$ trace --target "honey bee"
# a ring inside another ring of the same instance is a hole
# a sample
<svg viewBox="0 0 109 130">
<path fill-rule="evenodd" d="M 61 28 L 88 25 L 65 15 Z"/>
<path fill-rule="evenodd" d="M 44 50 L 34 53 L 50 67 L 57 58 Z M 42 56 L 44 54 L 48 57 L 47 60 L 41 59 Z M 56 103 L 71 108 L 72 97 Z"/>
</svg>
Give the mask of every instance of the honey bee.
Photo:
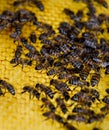
<svg viewBox="0 0 109 130">
<path fill-rule="evenodd" d="M 59 28 L 58 28 L 60 33 L 64 35 L 67 35 L 68 31 L 71 29 L 71 25 L 67 22 L 61 22 Z"/>
<path fill-rule="evenodd" d="M 80 90 L 82 91 L 81 92 L 85 93 L 89 95 L 91 95 L 93 100 L 96 99 L 99 101 L 100 101 L 99 96 L 100 96 L 98 91 L 96 89 L 92 89 L 84 88 Z"/>
<path fill-rule="evenodd" d="M 35 33 L 36 32 L 32 32 L 29 37 L 31 42 L 34 43 L 36 43 L 37 37 Z"/>
<path fill-rule="evenodd" d="M 22 93 L 21 91 L 22 94 L 26 92 L 30 93 L 30 99 L 32 94 L 34 96 L 38 99 L 40 98 L 40 93 L 34 88 L 30 86 L 24 86 L 23 89 Z"/>
<path fill-rule="evenodd" d="M 70 91 L 70 88 L 68 86 L 67 87 L 65 83 L 61 82 L 57 81 L 59 80 L 52 79 L 50 82 L 50 86 L 51 85 L 55 86 L 56 89 L 61 92 L 66 101 L 69 99 L 70 99 L 69 93 L 66 91 Z"/>
<path fill-rule="evenodd" d="M 21 41 L 25 47 L 30 51 L 28 52 L 35 53 L 36 52 L 36 48 L 31 44 L 28 43 L 27 39 L 26 39 L 22 37 L 21 40 Z"/>
<path fill-rule="evenodd" d="M 51 45 L 53 44 L 51 40 L 47 39 L 43 39 L 41 42 L 42 44 Z"/>
<path fill-rule="evenodd" d="M 0 85 L 2 85 L 2 87 L 8 90 L 8 92 L 12 94 L 13 95 L 15 95 L 15 90 L 13 86 L 11 84 L 4 80 L 0 80 Z"/>
<path fill-rule="evenodd" d="M 89 115 L 87 116 L 92 115 L 94 114 L 94 111 L 89 109 L 87 109 L 80 107 L 74 107 L 72 111 L 73 112 L 80 114 Z"/>
<path fill-rule="evenodd" d="M 74 18 L 75 23 L 79 21 L 80 22 L 83 16 L 83 10 L 78 10 Z"/>
<path fill-rule="evenodd" d="M 60 73 L 58 77 L 60 79 L 70 79 L 72 76 L 72 74 L 66 73 Z"/>
<path fill-rule="evenodd" d="M 95 1 L 106 8 L 108 8 L 108 3 L 104 0 L 95 0 Z"/>
<path fill-rule="evenodd" d="M 96 12 L 96 8 L 94 6 L 93 2 L 91 0 L 87 0 L 86 3 L 89 10 L 89 12 L 87 14 L 90 16 L 94 16 Z"/>
<path fill-rule="evenodd" d="M 57 74 L 57 70 L 56 70 L 53 68 L 51 69 L 47 72 L 48 77 L 49 76 L 56 74 Z"/>
<path fill-rule="evenodd" d="M 45 106 L 49 108 L 51 111 L 51 112 L 55 112 L 56 108 L 55 107 L 52 103 L 51 101 L 46 98 L 43 98 L 41 99 L 43 103 L 44 103 L 41 107 Z"/>
<path fill-rule="evenodd" d="M 50 84 L 55 86 L 56 89 L 61 91 L 61 90 L 65 89 L 63 90 L 70 91 L 70 89 L 67 84 L 61 81 L 60 81 L 53 79 L 50 81 Z"/>
<path fill-rule="evenodd" d="M 58 122 L 63 124 L 64 123 L 63 118 L 59 115 L 54 113 L 54 112 L 49 111 L 44 113 L 43 112 L 43 116 L 47 117 L 49 119 L 56 120 Z"/>
<path fill-rule="evenodd" d="M 87 122 L 87 118 L 86 117 L 82 115 L 78 115 L 72 114 L 73 115 L 68 115 L 67 118 L 67 120 L 70 120 L 78 122 L 85 122 L 86 123 Z"/>
<path fill-rule="evenodd" d="M 77 130 L 77 128 L 73 126 L 74 125 L 67 123 L 69 122 L 64 122 L 64 128 L 65 126 L 67 130 Z"/>
<path fill-rule="evenodd" d="M 96 121 L 101 121 L 105 118 L 105 114 L 95 114 L 91 116 L 90 116 L 88 120 L 88 123 L 92 123 Z"/>
<path fill-rule="evenodd" d="M 93 98 L 95 102 L 95 98 L 92 97 L 92 95 L 85 93 L 80 91 L 80 92 L 77 93 L 72 96 L 71 99 L 72 100 L 79 103 L 80 104 L 84 105 L 85 106 L 89 106 L 90 107 L 93 101 Z"/>
<path fill-rule="evenodd" d="M 61 92 L 65 100 L 68 101 L 70 98 L 70 96 L 68 92 L 64 90 L 61 91 L 63 92 Z"/>
<path fill-rule="evenodd" d="M 97 86 L 100 80 L 100 73 L 94 73 L 92 76 L 90 82 L 91 80 L 91 83 L 92 87 L 96 86 L 96 84 Z"/>
<path fill-rule="evenodd" d="M 17 7 L 18 6 L 24 4 L 25 1 L 24 0 L 18 1 L 20 0 L 17 0 L 13 2 L 13 6 Z"/>
<path fill-rule="evenodd" d="M 89 74 L 91 69 L 87 66 L 79 73 L 81 74 L 79 74 L 82 80 L 86 80 Z"/>
<path fill-rule="evenodd" d="M 22 53 L 22 46 L 20 45 L 18 45 L 15 52 L 15 59 L 19 59 Z"/>
<path fill-rule="evenodd" d="M 74 12 L 67 8 L 66 8 L 62 11 L 67 15 L 72 19 L 73 19 L 75 15 L 74 16 Z"/>
<path fill-rule="evenodd" d="M 68 111 L 66 106 L 63 100 L 64 99 L 58 98 L 56 98 L 57 105 L 60 106 L 61 109 L 64 114 Z"/>
<path fill-rule="evenodd" d="M 39 88 L 41 91 L 45 92 L 46 96 L 47 95 L 52 99 L 53 99 L 55 92 L 54 94 L 50 87 L 46 86 L 42 84 L 37 83 L 35 87 L 35 88 Z"/>
<path fill-rule="evenodd" d="M 31 66 L 32 64 L 32 60 L 20 58 L 16 59 L 17 58 L 13 58 L 10 62 L 12 64 L 17 64 L 13 66 L 15 67 L 20 64 L 21 64 L 23 69 L 24 65 L 28 65 Z"/>
<path fill-rule="evenodd" d="M 37 8 L 41 11 L 44 11 L 44 6 L 41 0 L 33 0 L 33 2 L 32 0 L 33 4 L 35 4 Z"/>
<path fill-rule="evenodd" d="M 102 100 L 104 103 L 109 104 L 109 96 L 107 96 L 109 95 L 105 96 Z"/>
<path fill-rule="evenodd" d="M 101 108 L 100 107 L 101 112 L 106 113 L 104 114 L 108 114 L 109 112 L 109 104 L 106 104 L 106 105 Z"/>
<path fill-rule="evenodd" d="M 83 86 L 89 86 L 89 82 L 85 81 L 81 81 L 80 78 L 81 77 L 76 76 L 72 76 L 69 80 L 69 84 L 71 84 L 82 87 Z"/>
<path fill-rule="evenodd" d="M 61 68 L 51 68 L 47 73 L 48 76 L 52 75 L 56 75 L 57 74 L 58 75 L 59 73 L 59 76 L 62 71 Z"/>
</svg>

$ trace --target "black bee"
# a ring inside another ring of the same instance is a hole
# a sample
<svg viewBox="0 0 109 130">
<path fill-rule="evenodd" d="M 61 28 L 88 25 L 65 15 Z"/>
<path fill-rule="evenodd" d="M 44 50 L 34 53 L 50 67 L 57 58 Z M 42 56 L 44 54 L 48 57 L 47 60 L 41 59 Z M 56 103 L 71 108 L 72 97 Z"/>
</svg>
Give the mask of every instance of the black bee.
<svg viewBox="0 0 109 130">
<path fill-rule="evenodd" d="M 51 67 L 53 66 L 54 60 L 51 56 L 47 57 L 46 60 L 47 64 Z"/>
<path fill-rule="evenodd" d="M 62 11 L 67 15 L 73 20 L 74 16 L 74 12 L 67 8 L 66 8 Z"/>
<path fill-rule="evenodd" d="M 43 65 L 41 64 L 37 64 L 35 68 L 35 70 L 42 70 L 43 69 Z"/>
<path fill-rule="evenodd" d="M 95 0 L 95 1 L 106 8 L 108 8 L 108 3 L 104 0 Z"/>
<path fill-rule="evenodd" d="M 89 82 L 85 81 L 81 81 L 80 78 L 81 77 L 76 76 L 72 76 L 69 80 L 69 84 L 71 84 L 82 87 L 83 86 L 88 86 L 89 88 Z"/>
<path fill-rule="evenodd" d="M 35 33 L 36 32 L 32 32 L 29 37 L 31 42 L 34 43 L 36 43 L 37 37 Z"/>
<path fill-rule="evenodd" d="M 68 115 L 67 118 L 67 120 L 70 120 L 78 122 L 87 122 L 87 121 L 86 117 L 82 115 L 78 115 L 72 114 L 73 115 Z"/>
<path fill-rule="evenodd" d="M 45 33 L 41 33 L 39 37 L 39 40 L 43 41 L 43 40 L 47 39 L 48 35 L 48 34 L 44 32 Z"/>
<path fill-rule="evenodd" d="M 93 115 L 94 113 L 94 111 L 89 109 L 81 108 L 83 107 L 74 107 L 72 111 L 73 112 L 80 114 L 89 115 Z"/>
<path fill-rule="evenodd" d="M 90 116 L 88 120 L 88 123 L 92 123 L 98 121 L 102 121 L 105 117 L 105 115 L 103 114 L 95 114 L 91 116 Z"/>
<path fill-rule="evenodd" d="M 91 80 L 91 83 L 92 87 L 96 86 L 96 84 L 97 86 L 100 80 L 100 73 L 94 73 L 92 76 L 90 82 Z"/>
<path fill-rule="evenodd" d="M 22 46 L 20 45 L 18 45 L 15 52 L 15 59 L 19 59 L 22 53 Z"/>
<path fill-rule="evenodd" d="M 61 92 L 66 101 L 70 98 L 68 91 L 70 91 L 70 89 L 65 83 L 61 82 L 57 81 L 59 80 L 52 79 L 50 82 L 50 85 L 56 86 L 54 87 Z"/>
<path fill-rule="evenodd" d="M 51 69 L 47 72 L 48 77 L 49 76 L 56 74 L 57 74 L 57 70 L 56 70 L 53 68 Z"/>
<path fill-rule="evenodd" d="M 58 78 L 61 79 L 70 79 L 72 76 L 72 74 L 66 73 L 59 73 L 59 74 Z"/>
<path fill-rule="evenodd" d="M 42 70 L 47 69 L 52 66 L 53 62 L 52 64 L 53 60 L 52 58 L 48 59 L 46 57 L 46 59 L 43 57 L 39 57 L 38 61 L 39 59 L 39 61 L 38 65 L 36 61 L 36 65 L 35 70 Z M 49 57 L 48 56 L 48 58 L 49 58 Z"/>
<path fill-rule="evenodd" d="M 24 55 L 32 60 L 36 60 L 34 61 L 38 62 L 42 61 L 42 58 L 39 52 L 36 50 L 36 52 L 34 53 L 29 52 Z"/>
<path fill-rule="evenodd" d="M 87 47 L 89 47 L 93 49 L 96 49 L 97 45 L 97 39 L 93 38 L 86 38 L 84 41 L 84 45 Z"/>
<path fill-rule="evenodd" d="M 69 122 L 64 122 L 64 128 L 65 126 L 67 130 L 77 130 L 77 128 L 73 126 L 74 125 L 67 123 Z"/>
<path fill-rule="evenodd" d="M 21 1 L 18 0 L 13 2 L 13 6 L 15 6 L 16 7 L 21 5 L 24 4 L 25 0 L 21 0 Z"/>
<path fill-rule="evenodd" d="M 91 70 L 87 65 L 80 73 L 81 74 L 79 74 L 82 80 L 86 80 Z"/>
<path fill-rule="evenodd" d="M 68 101 L 70 98 L 70 96 L 68 92 L 64 90 L 61 91 L 63 92 L 61 92 L 65 100 Z"/>
<path fill-rule="evenodd" d="M 63 63 L 59 61 L 55 61 L 57 62 L 54 62 L 54 67 L 59 67 L 63 65 Z"/>
<path fill-rule="evenodd" d="M 51 68 L 47 73 L 48 76 L 53 75 L 59 74 L 59 76 L 62 71 L 61 69 L 56 69 L 58 68 L 54 69 L 56 68 Z"/>
<path fill-rule="evenodd" d="M 59 98 L 56 98 L 57 105 L 60 106 L 61 109 L 64 114 L 68 111 L 64 102 L 63 99 Z"/>
<path fill-rule="evenodd" d="M 70 91 L 70 89 L 67 84 L 61 81 L 59 81 L 54 79 L 53 78 L 50 82 L 51 85 L 55 86 L 56 89 L 61 91 L 61 90 L 65 89 L 63 90 Z"/>
<path fill-rule="evenodd" d="M 30 86 L 24 86 L 23 89 L 22 93 L 21 91 L 22 94 L 26 92 L 30 93 L 30 99 L 32 94 L 34 96 L 38 99 L 40 98 L 40 93 L 34 88 Z"/>
<path fill-rule="evenodd" d="M 101 108 L 100 107 L 101 112 L 106 113 L 104 114 L 108 114 L 109 112 L 109 104 L 106 104 L 106 105 Z"/>
<path fill-rule="evenodd" d="M 55 112 L 56 108 L 55 107 L 50 100 L 46 98 L 43 98 L 41 99 L 43 103 L 44 103 L 41 107 L 45 106 L 49 108 L 51 111 L 51 112 Z"/>
<path fill-rule="evenodd" d="M 88 16 L 94 16 L 96 12 L 96 8 L 94 6 L 93 2 L 91 0 L 87 0 L 86 3 L 89 10 L 88 14 L 87 12 Z"/>
<path fill-rule="evenodd" d="M 91 32 L 83 32 L 82 35 L 83 38 L 93 38 L 95 35 Z"/>
<path fill-rule="evenodd" d="M 82 91 L 81 92 L 85 93 L 89 95 L 91 95 L 93 100 L 96 99 L 99 101 L 100 101 L 99 96 L 100 96 L 98 91 L 96 89 L 92 89 L 84 88 L 80 90 Z"/>
<path fill-rule="evenodd" d="M 31 66 L 32 64 L 32 60 L 31 60 L 20 58 L 18 59 L 14 58 L 9 62 L 12 64 L 17 64 L 13 66 L 15 67 L 20 64 L 21 64 L 23 69 L 24 65 L 27 65 Z"/>
<path fill-rule="evenodd" d="M 99 64 L 95 63 L 89 59 L 89 61 L 87 61 L 88 66 L 92 69 L 96 71 L 97 73 L 100 72 L 100 68 Z M 88 60 L 88 59 L 87 58 L 87 60 Z"/>
<path fill-rule="evenodd" d="M 49 119 L 56 120 L 58 122 L 63 124 L 64 123 L 63 118 L 59 115 L 54 113 L 54 112 L 49 111 L 44 113 L 43 112 L 43 116 L 47 117 Z"/>
<path fill-rule="evenodd" d="M 77 93 L 72 96 L 71 99 L 72 100 L 79 103 L 80 104 L 82 104 L 84 106 L 89 106 L 90 107 L 93 101 L 94 103 L 95 99 L 96 98 L 91 97 L 93 96 L 87 93 L 81 92 L 81 91 Z"/>
<path fill-rule="evenodd" d="M 89 91 L 92 96 L 93 97 L 94 97 L 99 101 L 100 101 L 99 96 L 100 96 L 98 91 L 95 89 L 90 89 Z"/>
<path fill-rule="evenodd" d="M 47 39 L 44 39 L 40 42 L 43 44 L 49 45 L 53 45 L 53 42 L 51 40 Z"/>
<path fill-rule="evenodd" d="M 44 11 L 44 6 L 41 0 L 34 0 L 32 1 L 34 5 L 35 4 L 40 11 Z"/>
<path fill-rule="evenodd" d="M 15 31 L 19 37 L 20 34 L 21 36 L 22 30 L 22 24 L 17 23 L 19 24 L 15 24 Z"/>
<path fill-rule="evenodd" d="M 35 87 L 35 88 L 39 88 L 41 91 L 45 92 L 46 96 L 47 95 L 52 99 L 53 99 L 55 92 L 54 94 L 50 87 L 46 86 L 42 84 L 37 83 Z"/>
<path fill-rule="evenodd" d="M 80 84 L 80 77 L 76 76 L 72 76 L 69 81 L 69 84 L 78 85 Z"/>
<path fill-rule="evenodd" d="M 1 86 L 9 91 L 9 93 L 11 93 L 13 95 L 15 95 L 15 90 L 13 86 L 11 84 L 4 80 L 0 80 L 0 85 L 3 85 Z"/>
<path fill-rule="evenodd" d="M 109 96 L 105 96 L 102 100 L 104 103 L 109 104 Z"/>
<path fill-rule="evenodd" d="M 81 20 L 83 16 L 83 10 L 78 10 L 74 18 L 75 24 L 77 25 L 76 22 L 79 23 L 80 23 Z M 80 27 L 80 29 L 81 29 L 81 28 Z M 77 27 L 77 26 L 76 26 L 76 27 Z"/>
<path fill-rule="evenodd" d="M 35 53 L 36 52 L 36 48 L 31 44 L 28 43 L 27 39 L 23 38 L 21 38 L 21 41 L 25 47 L 30 51 L 28 52 Z"/>
<path fill-rule="evenodd" d="M 81 71 L 83 68 L 83 61 L 79 60 L 73 60 L 72 62 L 72 66 L 73 65 L 75 69 L 77 69 Z"/>
<path fill-rule="evenodd" d="M 67 22 L 61 22 L 59 28 L 58 29 L 60 33 L 66 36 L 67 35 L 69 30 L 71 29 L 71 25 Z"/>
</svg>

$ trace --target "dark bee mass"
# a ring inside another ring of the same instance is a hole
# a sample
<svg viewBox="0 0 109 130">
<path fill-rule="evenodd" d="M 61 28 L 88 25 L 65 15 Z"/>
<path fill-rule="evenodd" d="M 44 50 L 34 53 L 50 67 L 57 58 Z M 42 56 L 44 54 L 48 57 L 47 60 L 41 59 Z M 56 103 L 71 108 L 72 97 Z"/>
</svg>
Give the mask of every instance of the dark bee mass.
<svg viewBox="0 0 109 130">
<path fill-rule="evenodd" d="M 75 11 L 75 9 L 71 8 L 65 7 L 60 14 L 65 16 L 65 20 L 64 20 L 59 23 L 57 28 L 45 22 L 42 14 L 47 10 L 45 5 L 46 1 L 38 0 L 16 0 L 10 5 L 17 9 L 13 11 L 8 10 L 4 10 L 0 15 L 0 32 L 7 29 L 9 30 L 9 35 L 12 40 L 15 47 L 13 56 L 10 62 L 13 66 L 15 70 L 15 67 L 21 65 L 22 69 L 29 66 L 29 70 L 32 75 L 33 69 L 36 73 L 40 73 L 40 80 L 34 79 L 34 85 L 32 86 L 27 85 L 22 88 L 21 94 L 29 95 L 31 101 L 32 97 L 37 97 L 33 100 L 39 99 L 37 101 L 41 102 L 42 115 L 48 119 L 59 122 L 66 130 L 77 130 L 79 127 L 75 125 L 76 124 L 72 122 L 81 122 L 89 125 L 94 122 L 98 122 L 102 121 L 109 112 L 109 91 L 108 84 L 104 90 L 102 84 L 100 84 L 104 77 L 109 75 L 109 40 L 104 33 L 109 33 L 109 15 L 104 13 L 101 8 L 105 8 L 108 13 L 108 2 L 105 0 L 73 0 L 73 2 L 76 2 L 79 7 L 79 2 L 84 3 L 84 8 Z M 4 80 L 0 78 L 0 96 L 4 97 L 6 90 L 13 95 L 15 95 L 15 88 L 11 84 Z M 36 12 L 25 9 L 20 8 L 27 6 L 25 5 L 35 8 Z M 106 96 L 102 97 L 100 87 L 102 87 L 102 91 L 105 91 Z M 42 80 L 43 76 L 42 75 L 43 71 L 48 79 Z M 29 35 L 25 30 L 25 26 L 29 26 Z M 98 13 L 96 6 L 101 9 L 101 13 Z M 92 129 L 95 130 L 99 130 L 98 125 Z M 98 107 L 101 102 L 103 105 L 100 109 Z M 39 21 L 39 16 L 44 21 Z M 54 9 L 47 11 L 48 16 L 50 11 Z M 95 110 L 95 107 L 97 107 L 98 111 Z M 25 32 L 28 35 L 24 35 Z M 52 19 L 53 16 L 49 17 Z"/>
</svg>

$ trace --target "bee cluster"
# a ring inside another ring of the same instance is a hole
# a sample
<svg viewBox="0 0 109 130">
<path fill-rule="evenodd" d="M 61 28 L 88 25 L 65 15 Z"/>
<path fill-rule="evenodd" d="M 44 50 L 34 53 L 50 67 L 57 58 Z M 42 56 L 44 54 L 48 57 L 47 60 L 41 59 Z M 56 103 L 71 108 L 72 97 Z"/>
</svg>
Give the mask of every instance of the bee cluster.
<svg viewBox="0 0 109 130">
<path fill-rule="evenodd" d="M 96 8 L 95 8 L 92 0 L 73 0 L 76 2 L 83 1 L 88 9 L 88 11 L 86 15 L 84 13 L 82 10 L 78 10 L 75 14 L 71 9 L 65 8 L 62 13 L 68 16 L 72 20 L 73 24 L 66 22 L 61 22 L 58 28 L 59 33 L 57 35 L 52 26 L 46 23 L 39 21 L 36 16 L 32 11 L 21 9 L 14 12 L 6 10 L 0 15 L 0 32 L 6 28 L 12 28 L 10 35 L 14 42 L 18 43 L 13 57 L 9 63 L 14 64 L 14 67 L 21 64 L 23 68 L 25 64 L 33 67 L 33 61 L 35 64 L 35 70 L 37 71 L 42 70 L 40 71 L 46 70 L 47 76 L 52 77 L 48 86 L 40 83 L 36 83 L 34 87 L 30 86 L 24 86 L 23 89 L 22 94 L 27 92 L 31 95 L 35 96 L 38 100 L 42 102 L 41 108 L 47 109 L 48 110 L 42 114 L 49 119 L 55 120 L 60 123 L 64 125 L 66 129 L 71 130 L 77 130 L 77 128 L 71 124 L 74 122 L 83 122 L 87 124 L 90 124 L 97 121 L 102 121 L 109 112 L 109 91 L 108 87 L 105 91 L 106 91 L 107 95 L 101 99 L 99 92 L 95 87 L 99 84 L 101 77 L 101 70 L 104 69 L 106 75 L 109 74 L 109 41 L 104 37 L 99 38 L 100 35 L 103 35 L 104 32 L 109 33 L 109 16 L 103 13 L 99 14 L 96 14 Z M 22 31 L 23 27 L 29 22 L 33 24 L 32 25 L 36 27 L 36 30 L 41 31 L 41 34 L 38 36 L 35 31 L 30 33 L 30 36 L 27 38 L 23 36 Z M 21 4 L 25 4 L 25 2 L 31 3 L 35 5 L 42 11 L 44 10 L 44 6 L 41 0 L 23 0 L 21 1 L 15 1 L 12 6 L 18 6 Z M 6 81 L 0 79 L 0 95 L 4 95 L 1 88 L 5 88 L 13 95 L 15 95 L 15 91 L 13 87 Z M 95 102 L 102 102 L 106 105 L 101 108 L 99 113 L 96 113 L 92 107 Z M 105 0 L 95 0 L 96 3 L 108 9 L 108 5 Z M 39 40 L 42 47 L 38 51 L 37 46 L 37 40 Z M 87 21 L 82 20 L 87 14 L 88 19 Z M 75 90 L 79 86 L 80 90 L 74 94 Z M 22 52 L 24 48 L 28 52 L 26 53 Z M 103 23 L 106 27 L 102 28 Z M 71 104 L 67 105 L 70 100 Z M 94 130 L 99 128 L 93 128 Z M 61 114 L 59 113 L 61 109 Z M 22 55 L 24 56 L 22 59 Z"/>
</svg>

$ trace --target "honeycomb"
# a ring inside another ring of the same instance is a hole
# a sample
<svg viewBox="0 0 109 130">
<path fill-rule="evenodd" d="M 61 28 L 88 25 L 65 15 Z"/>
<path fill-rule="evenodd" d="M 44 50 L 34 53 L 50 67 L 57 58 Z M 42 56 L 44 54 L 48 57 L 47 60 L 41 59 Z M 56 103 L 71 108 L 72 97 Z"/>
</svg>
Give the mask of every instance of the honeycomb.
<svg viewBox="0 0 109 130">
<path fill-rule="evenodd" d="M 2 96 L 0 98 L 0 114 L 1 112 L 0 121 L 1 119 L 0 125 L 0 129 L 3 130 L 57 130 L 63 130 L 65 129 L 62 124 L 59 123 L 51 120 L 49 120 L 42 116 L 42 112 L 45 110 L 41 108 L 42 103 L 36 99 L 32 97 L 33 98 L 29 98 L 29 94 L 28 93 L 22 94 L 21 93 L 23 86 L 28 85 L 33 86 L 37 83 L 42 83 L 46 85 L 49 85 L 50 79 L 53 78 L 52 76 L 48 77 L 45 70 L 41 71 L 37 71 L 33 68 L 36 66 L 24 66 L 23 68 L 19 65 L 15 67 L 11 64 L 10 65 L 10 61 L 14 55 L 16 45 L 10 37 L 9 35 L 10 29 L 6 29 L 0 32 L 0 79 L 4 79 L 6 80 L 14 86 L 16 93 L 14 96 L 7 92 Z M 8 10 L 15 11 L 19 9 L 26 9 L 31 11 L 35 13 L 39 21 L 41 21 L 49 24 L 52 25 L 54 30 L 58 33 L 58 29 L 57 29 L 61 21 L 70 22 L 72 22 L 70 18 L 66 15 L 62 13 L 64 8 L 74 9 L 72 10 L 76 12 L 80 9 L 85 11 L 83 12 L 87 12 L 87 9 L 85 4 L 81 2 L 77 3 L 72 0 L 43 0 L 44 7 L 45 7 L 44 11 L 39 11 L 39 9 L 34 6 L 28 5 L 29 4 L 21 5 L 18 7 L 14 7 L 12 6 L 13 0 L 11 1 L 5 0 L 1 0 L 0 3 L 0 13 L 4 10 Z M 108 119 L 109 121 L 109 116 L 108 114 L 102 122 L 95 122 L 91 124 L 87 124 L 74 122 L 73 125 L 80 130 L 92 130 L 94 126 L 95 127 L 100 127 L 100 130 L 109 130 Z M 109 75 L 105 75 L 103 70 L 102 69 L 101 75 L 102 77 L 100 82 L 96 89 L 98 89 L 100 93 L 100 98 L 103 98 L 106 94 L 105 90 L 108 86 Z M 30 33 L 30 32 L 35 31 L 35 27 L 32 26 L 29 22 L 23 29 L 23 36 L 28 37 Z M 97 9 L 97 13 L 102 13 L 102 12 L 108 15 L 109 15 L 109 8 L 107 9 L 99 5 L 96 2 L 94 3 Z M 97 109 L 101 107 L 105 104 L 97 102 L 93 107 L 96 111 L 100 111 Z M 40 41 L 37 41 L 37 48 L 40 49 L 41 45 L 40 46 Z M 103 37 L 108 38 L 108 34 L 104 32 Z M 38 35 L 40 34 L 37 30 L 36 34 Z M 109 1 L 107 0 L 107 1 L 109 5 Z"/>
</svg>

